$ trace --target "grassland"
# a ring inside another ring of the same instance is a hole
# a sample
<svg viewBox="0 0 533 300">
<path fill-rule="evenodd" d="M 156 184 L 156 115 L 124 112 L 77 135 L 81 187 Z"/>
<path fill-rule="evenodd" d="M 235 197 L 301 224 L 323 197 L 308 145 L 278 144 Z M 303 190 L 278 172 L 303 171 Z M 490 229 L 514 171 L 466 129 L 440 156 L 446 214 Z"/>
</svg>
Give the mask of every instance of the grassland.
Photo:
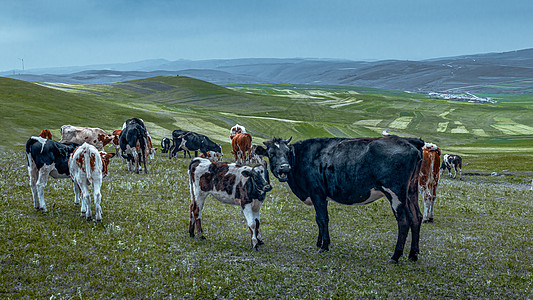
<svg viewBox="0 0 533 300">
<path fill-rule="evenodd" d="M 529 129 L 533 127 L 533 97 L 529 95 L 507 96 L 494 106 L 429 99 L 415 93 L 329 86 L 245 85 L 222 87 L 185 77 L 159 77 L 145 80 L 111 84 L 63 85 L 51 83 L 41 84 L 0 78 L 1 131 L 0 152 L 0 297 L 9 299 L 180 298 L 322 298 L 345 299 L 374 298 L 426 299 L 431 298 L 478 298 L 531 299 L 533 295 L 533 225 L 533 191 L 528 190 L 533 174 L 533 140 Z M 79 208 L 73 205 L 73 192 L 70 180 L 49 180 L 45 195 L 49 212 L 44 214 L 33 209 L 23 148 L 28 137 L 47 127 L 58 140 L 60 125 L 67 124 L 99 127 L 109 131 L 119 128 L 124 120 L 133 116 L 143 118 L 156 143 L 178 128 L 202 132 L 222 143 L 227 161 L 229 128 L 236 123 L 243 124 L 253 134 L 255 143 L 273 136 L 294 136 L 295 140 L 317 136 L 378 136 L 385 127 L 396 134 L 420 137 L 436 143 L 447 152 L 460 153 L 466 163 L 464 181 L 452 180 L 443 175 L 439 188 L 435 213 L 435 224 L 423 224 L 420 261 L 410 264 L 404 257 L 398 265 L 388 264 L 396 238 L 396 224 L 389 205 L 384 199 L 360 208 L 330 204 L 331 252 L 318 254 L 314 246 L 317 233 L 313 209 L 300 203 L 285 185 L 273 180 L 274 188 L 265 201 L 261 215 L 264 244 L 257 253 L 249 248 L 249 233 L 239 208 L 208 200 L 203 215 L 206 240 L 191 239 L 188 235 L 189 190 L 186 170 L 188 159 L 169 159 L 159 153 L 149 167 L 149 175 L 129 174 L 123 159 L 113 159 L 103 187 L 103 223 L 87 222 L 79 217 Z M 484 176 L 494 171 L 506 176 Z"/>
<path fill-rule="evenodd" d="M 0 156 L 0 196 L 0 294 L 2 298 L 20 299 L 169 298 L 209 299 L 218 298 L 326 298 L 341 299 L 372 298 L 418 299 L 439 298 L 478 298 L 527 299 L 533 296 L 533 242 L 530 238 L 533 234 L 533 192 L 489 184 L 481 184 L 476 176 L 467 176 L 463 182 L 444 177 L 440 184 L 434 224 L 423 224 L 420 261 L 410 264 L 405 257 L 396 265 L 388 263 L 396 239 L 396 224 L 389 205 L 384 199 L 362 207 L 345 206 L 334 203 L 330 204 L 330 229 L 332 244 L 329 253 L 317 253 L 314 245 L 317 233 L 313 209 L 301 203 L 289 191 L 287 185 L 273 180 L 274 188 L 265 201 L 261 214 L 264 245 L 256 252 L 250 248 L 250 239 L 243 215 L 238 207 L 224 205 L 213 199 L 207 201 L 203 216 L 206 240 L 191 239 L 188 235 L 189 192 L 186 170 L 188 159 L 169 160 L 160 153 L 149 166 L 149 175 L 137 175 L 129 173 L 123 160 L 114 158 L 103 186 L 103 223 L 87 222 L 79 216 L 79 207 L 74 207 L 74 197 L 70 180 L 49 180 L 45 195 L 49 212 L 34 211 L 23 153 L 10 151 Z"/>
</svg>

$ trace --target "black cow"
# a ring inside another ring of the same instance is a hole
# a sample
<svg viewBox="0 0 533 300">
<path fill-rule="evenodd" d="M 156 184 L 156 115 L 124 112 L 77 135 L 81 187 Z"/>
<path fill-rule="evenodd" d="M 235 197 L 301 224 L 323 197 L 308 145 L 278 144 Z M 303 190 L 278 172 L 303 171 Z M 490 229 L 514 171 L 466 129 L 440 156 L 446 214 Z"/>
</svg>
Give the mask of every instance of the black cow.
<svg viewBox="0 0 533 300">
<path fill-rule="evenodd" d="M 182 151 L 184 152 L 184 159 L 186 156 L 186 154 L 188 154 L 190 159 L 191 157 L 190 152 L 185 150 L 181 148 L 182 138 L 182 136 L 186 134 L 191 133 L 190 131 L 181 130 L 177 129 L 179 130 L 174 130 L 172 133 L 172 145 L 169 150 L 169 159 L 171 159 L 177 155 L 177 152 Z M 198 155 L 197 150 L 195 153 L 195 157 L 199 156 Z"/>
<path fill-rule="evenodd" d="M 168 153 L 171 146 L 171 140 L 168 138 L 163 138 L 161 142 L 161 149 L 162 153 Z"/>
<path fill-rule="evenodd" d="M 130 171 L 132 171 L 135 167 L 135 171 L 138 175 L 140 166 L 142 162 L 144 165 L 144 172 L 147 173 L 146 162 L 147 133 L 146 129 L 137 123 L 128 123 L 122 131 L 119 137 L 119 145 L 121 150 L 122 156 L 127 159 L 128 166 Z"/>
<path fill-rule="evenodd" d="M 189 151 L 195 151 L 195 158 L 200 151 L 205 157 L 209 157 L 208 152 L 211 151 L 222 154 L 222 149 L 220 145 L 213 142 L 207 136 L 193 132 L 189 131 L 181 131 L 182 135 L 177 129 L 173 133 L 173 144 L 171 153 L 169 155 L 169 159 L 176 155 L 177 152 L 182 150 L 189 152 L 189 158 L 191 157 Z M 185 158 L 185 152 L 184 155 Z"/>
<path fill-rule="evenodd" d="M 74 143 L 62 143 L 36 136 L 32 136 L 26 143 L 26 152 L 28 164 L 28 171 L 30 178 L 30 185 L 33 197 L 35 209 L 46 212 L 47 208 L 44 199 L 44 190 L 48 177 L 51 176 L 54 178 L 69 178 L 70 174 L 68 165 L 69 157 L 79 145 Z"/>
<path fill-rule="evenodd" d="M 462 158 L 458 155 L 449 154 L 445 154 L 443 158 L 443 160 L 442 164 L 440 168 L 440 172 L 441 174 L 446 170 L 448 171 L 448 175 L 452 178 L 452 175 L 451 171 L 453 168 L 454 172 L 453 178 L 455 179 L 457 175 L 458 169 L 459 171 L 459 180 L 461 179 L 462 171 Z"/>
<path fill-rule="evenodd" d="M 330 199 L 343 204 L 368 204 L 384 196 L 389 200 L 398 224 L 399 233 L 392 261 L 397 262 L 402 253 L 410 227 L 412 239 L 409 260 L 417 261 L 419 250 L 419 238 L 422 216 L 418 204 L 418 174 L 421 162 L 423 141 L 419 139 L 404 138 L 393 136 L 385 137 L 348 139 L 344 138 L 315 138 L 297 142 L 289 145 L 290 140 L 275 139 L 263 142 L 266 148 L 258 147 L 258 154 L 268 156 L 272 173 L 282 182 L 287 182 L 293 193 L 306 204 L 314 206 L 319 230 L 317 245 L 321 251 L 329 250 L 330 240 L 328 226 L 329 221 L 327 204 Z"/>
</svg>

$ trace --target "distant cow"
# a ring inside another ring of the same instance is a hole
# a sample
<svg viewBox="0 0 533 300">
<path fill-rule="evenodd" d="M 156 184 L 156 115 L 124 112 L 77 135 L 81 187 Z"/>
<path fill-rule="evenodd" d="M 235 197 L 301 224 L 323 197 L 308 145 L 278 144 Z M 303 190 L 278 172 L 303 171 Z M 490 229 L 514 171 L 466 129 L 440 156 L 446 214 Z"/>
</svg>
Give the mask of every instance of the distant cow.
<svg viewBox="0 0 533 300">
<path fill-rule="evenodd" d="M 205 155 L 202 153 L 201 152 L 199 157 L 208 159 L 213 162 L 218 162 L 220 161 L 222 157 L 222 153 L 220 153 L 213 151 L 207 151 L 206 154 L 208 155 Z"/>
<path fill-rule="evenodd" d="M 245 127 L 238 124 L 235 124 L 230 130 L 230 140 L 237 134 L 242 133 L 246 133 L 246 131 Z"/>
<path fill-rule="evenodd" d="M 391 260 L 396 263 L 401 256 L 410 228 L 411 230 L 411 249 L 408 258 L 413 261 L 418 260 L 420 231 L 422 216 L 418 204 L 418 174 L 422 157 L 423 140 L 391 136 L 368 138 L 313 138 L 289 144 L 291 139 L 285 140 L 277 138 L 263 142 L 267 149 L 257 147 L 257 151 L 268 156 L 272 173 L 281 182 L 287 182 L 293 193 L 303 202 L 314 206 L 319 233 L 316 246 L 322 251 L 328 251 L 330 242 L 328 225 L 329 219 L 327 207 L 329 199 L 344 204 L 368 204 L 384 196 L 389 200 L 398 225 L 398 235 L 395 250 Z"/>
<path fill-rule="evenodd" d="M 161 142 L 161 149 L 162 153 L 168 153 L 169 149 L 170 151 L 171 144 L 171 140 L 168 138 L 163 138 Z"/>
<path fill-rule="evenodd" d="M 173 133 L 173 143 L 172 149 L 169 158 L 171 158 L 176 155 L 177 152 L 181 150 L 189 152 L 190 151 L 194 151 L 196 157 L 198 152 L 202 152 L 205 157 L 208 157 L 207 151 L 212 151 L 218 153 L 222 156 L 223 155 L 221 145 L 217 144 L 210 140 L 207 136 L 200 134 L 194 132 L 188 131 L 178 136 L 174 135 L 175 130 Z M 189 155 L 190 158 L 190 152 Z"/>
<path fill-rule="evenodd" d="M 439 171 L 441 150 L 434 144 L 426 143 L 423 148 L 423 157 L 418 180 L 420 193 L 421 193 L 424 204 L 423 223 L 429 222 L 433 222 L 433 211 L 436 198 L 436 194 L 439 178 Z"/>
<path fill-rule="evenodd" d="M 458 155 L 449 154 L 445 154 L 443 158 L 442 164 L 440 168 L 442 174 L 447 169 L 449 177 L 453 177 L 451 171 L 453 168 L 454 172 L 453 178 L 455 179 L 457 175 L 458 169 L 459 171 L 459 180 L 461 179 L 462 171 L 462 158 Z"/>
<path fill-rule="evenodd" d="M 191 237 L 195 237 L 195 224 L 197 234 L 204 239 L 201 223 L 201 213 L 207 196 L 211 195 L 222 203 L 239 205 L 242 209 L 251 233 L 251 246 L 257 251 L 258 245 L 263 244 L 259 231 L 260 221 L 260 208 L 266 196 L 266 193 L 272 189 L 268 179 L 268 172 L 266 164 L 253 167 L 245 166 L 241 166 L 234 164 L 212 162 L 206 159 L 200 158 L 194 158 L 189 165 L 189 179 L 191 195 L 190 215 L 189 232 Z"/>
<path fill-rule="evenodd" d="M 40 132 L 39 136 L 46 139 L 52 139 L 52 135 L 49 129 L 44 129 Z"/>
<path fill-rule="evenodd" d="M 232 137 L 232 149 L 231 153 L 234 154 L 235 160 L 237 164 L 241 164 L 249 162 L 251 158 L 252 140 L 252 136 L 247 133 L 239 133 Z"/>
<path fill-rule="evenodd" d="M 86 142 L 94 146 L 99 150 L 103 150 L 103 147 L 113 141 L 116 136 L 107 133 L 103 130 L 99 128 L 79 127 L 74 126 L 70 125 L 63 125 L 61 128 L 61 143 L 71 143 L 82 144 Z"/>
<path fill-rule="evenodd" d="M 76 148 L 69 160 L 69 165 L 70 175 L 74 183 L 75 197 L 75 204 L 79 205 L 81 197 L 81 216 L 88 220 L 92 220 L 92 216 L 90 200 L 89 185 L 93 185 L 93 199 L 95 206 L 95 221 L 102 221 L 102 210 L 100 205 L 101 201 L 101 191 L 102 179 L 108 175 L 108 166 L 110 159 L 116 154 L 97 151 L 96 147 L 84 142 L 84 144 Z"/>
<path fill-rule="evenodd" d="M 169 150 L 169 159 L 171 159 L 176 156 L 179 151 L 183 151 L 184 153 L 184 157 L 183 155 L 184 159 L 188 153 L 190 159 L 192 157 L 191 156 L 190 152 L 185 150 L 181 148 L 182 138 L 182 137 L 187 134 L 191 132 L 187 131 L 178 129 L 172 132 L 172 145 Z M 195 152 L 195 157 L 199 155 Z"/>
<path fill-rule="evenodd" d="M 134 171 L 138 174 L 141 163 L 144 164 L 144 172 L 147 173 L 146 162 L 147 135 L 146 129 L 140 125 L 135 123 L 131 123 L 126 126 L 122 131 L 120 135 L 119 141 L 121 152 L 122 157 L 126 158 L 129 170 Z"/>
<path fill-rule="evenodd" d="M 26 143 L 26 153 L 28 164 L 28 171 L 30 178 L 30 185 L 33 197 L 35 209 L 39 210 L 48 211 L 44 199 L 44 191 L 47 181 L 49 175 L 55 178 L 66 178 L 70 177 L 68 162 L 71 153 L 80 145 L 71 143 L 65 144 L 33 135 Z"/>
</svg>

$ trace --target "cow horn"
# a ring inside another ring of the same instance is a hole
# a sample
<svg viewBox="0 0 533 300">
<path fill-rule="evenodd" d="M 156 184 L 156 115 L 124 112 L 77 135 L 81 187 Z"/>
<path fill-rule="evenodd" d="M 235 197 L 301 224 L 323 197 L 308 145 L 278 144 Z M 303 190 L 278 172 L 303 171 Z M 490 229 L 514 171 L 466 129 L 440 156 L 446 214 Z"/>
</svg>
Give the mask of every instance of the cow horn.
<svg viewBox="0 0 533 300">
<path fill-rule="evenodd" d="M 285 140 L 286 144 L 289 144 L 292 139 L 292 135 L 288 140 Z"/>
</svg>

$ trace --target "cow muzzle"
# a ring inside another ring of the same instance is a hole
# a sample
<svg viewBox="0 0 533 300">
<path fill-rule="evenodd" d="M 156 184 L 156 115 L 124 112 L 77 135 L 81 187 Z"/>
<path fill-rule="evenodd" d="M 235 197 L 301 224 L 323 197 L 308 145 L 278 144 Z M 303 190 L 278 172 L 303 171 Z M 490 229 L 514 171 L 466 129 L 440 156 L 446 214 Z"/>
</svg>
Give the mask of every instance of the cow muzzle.
<svg viewBox="0 0 533 300">
<path fill-rule="evenodd" d="M 283 182 L 288 181 L 288 174 L 291 170 L 291 168 L 289 164 L 281 164 L 278 170 L 278 176 L 279 181 Z"/>
<path fill-rule="evenodd" d="M 264 193 L 268 192 L 272 190 L 272 186 L 269 184 L 268 184 L 263 187 L 263 191 Z"/>
</svg>

